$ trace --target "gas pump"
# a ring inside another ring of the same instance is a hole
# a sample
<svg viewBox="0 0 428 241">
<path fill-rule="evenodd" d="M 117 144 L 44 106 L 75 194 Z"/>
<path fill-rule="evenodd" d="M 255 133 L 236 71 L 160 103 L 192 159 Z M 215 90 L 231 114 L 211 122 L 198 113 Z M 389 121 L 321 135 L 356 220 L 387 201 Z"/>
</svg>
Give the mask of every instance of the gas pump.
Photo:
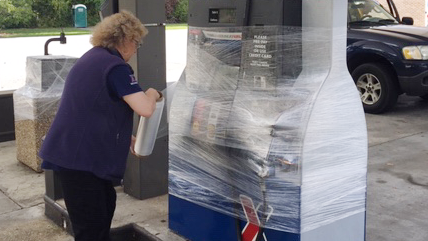
<svg viewBox="0 0 428 241">
<path fill-rule="evenodd" d="M 345 240 L 356 241 L 364 240 L 365 232 L 366 177 L 367 167 L 367 137 L 364 116 L 359 97 L 346 66 L 346 3 L 339 0 L 277 0 L 268 2 L 256 0 L 237 1 L 189 0 L 189 25 L 187 67 L 176 88 L 170 114 L 169 138 L 169 226 L 171 230 L 192 241 L 227 240 L 270 240 L 305 241 L 318 240 L 341 241 Z"/>
</svg>

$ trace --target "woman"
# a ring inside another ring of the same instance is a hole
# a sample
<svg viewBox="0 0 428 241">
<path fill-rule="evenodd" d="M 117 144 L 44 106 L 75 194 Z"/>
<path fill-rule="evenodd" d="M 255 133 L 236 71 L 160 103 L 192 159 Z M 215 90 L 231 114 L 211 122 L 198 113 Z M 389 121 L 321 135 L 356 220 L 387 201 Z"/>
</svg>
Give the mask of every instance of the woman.
<svg viewBox="0 0 428 241">
<path fill-rule="evenodd" d="M 94 47 L 82 56 L 75 64 L 67 77 L 60 105 L 56 116 L 45 139 L 39 154 L 43 161 L 42 168 L 47 169 L 52 169 L 59 177 L 63 189 L 64 199 L 71 222 L 76 241 L 87 240 L 110 240 L 109 232 L 116 204 L 116 194 L 112 181 L 123 179 L 129 147 L 133 153 L 134 136 L 132 138 L 133 112 L 145 117 L 150 117 L 155 109 L 157 99 L 161 97 L 161 93 L 151 88 L 143 92 L 134 76 L 131 68 L 127 63 L 136 52 L 140 45 L 142 39 L 147 33 L 146 29 L 137 18 L 127 11 L 123 11 L 106 18 L 95 27 L 91 40 Z"/>
</svg>

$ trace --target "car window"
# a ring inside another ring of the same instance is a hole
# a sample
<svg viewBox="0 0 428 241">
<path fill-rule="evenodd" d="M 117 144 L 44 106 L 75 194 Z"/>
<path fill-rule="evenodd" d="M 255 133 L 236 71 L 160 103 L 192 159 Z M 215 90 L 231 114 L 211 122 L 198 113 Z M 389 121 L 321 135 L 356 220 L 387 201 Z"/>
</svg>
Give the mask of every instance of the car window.
<svg viewBox="0 0 428 241">
<path fill-rule="evenodd" d="M 393 24 L 398 24 L 395 18 L 384 9 L 377 1 L 369 0 L 348 0 L 348 23 L 358 22 L 379 23 L 386 24 L 384 23 Z"/>
</svg>

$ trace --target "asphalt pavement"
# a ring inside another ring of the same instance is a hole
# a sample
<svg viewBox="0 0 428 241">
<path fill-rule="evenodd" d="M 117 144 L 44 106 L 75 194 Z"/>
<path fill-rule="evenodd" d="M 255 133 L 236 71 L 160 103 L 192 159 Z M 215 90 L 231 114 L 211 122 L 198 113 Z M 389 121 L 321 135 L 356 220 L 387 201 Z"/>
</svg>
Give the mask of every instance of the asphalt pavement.
<svg viewBox="0 0 428 241">
<path fill-rule="evenodd" d="M 424 101 L 417 97 L 404 96 L 400 96 L 396 107 L 390 112 L 380 115 L 365 114 L 368 128 L 369 144 L 367 209 L 367 223 L 366 228 L 368 241 L 428 241 L 428 129 L 428 101 Z"/>
<path fill-rule="evenodd" d="M 424 101 L 417 97 L 404 96 L 400 96 L 396 107 L 391 111 L 381 115 L 366 114 L 369 143 L 368 178 L 367 211 L 366 241 L 428 241 L 428 235 L 428 101 Z M 0 143 L 0 241 L 73 240 L 64 230 L 54 224 L 44 216 L 44 175 L 33 171 L 16 160 L 16 141 Z M 114 228 L 134 221 L 163 240 L 180 240 L 167 230 L 167 196 L 142 201 L 136 200 L 126 194 L 118 187 L 118 206 L 113 223 Z M 11 86 L 3 83 L 13 81 L 17 87 L 25 76 L 25 56 L 18 53 L 22 51 L 29 55 L 43 55 L 43 45 L 47 38 L 33 38 L 0 39 L 0 82 L 5 90 Z M 168 82 L 172 82 L 178 79 L 185 65 L 186 30 L 169 30 L 166 36 Z M 80 57 L 90 47 L 87 36 L 69 36 L 67 46 L 52 44 L 51 53 Z"/>
</svg>

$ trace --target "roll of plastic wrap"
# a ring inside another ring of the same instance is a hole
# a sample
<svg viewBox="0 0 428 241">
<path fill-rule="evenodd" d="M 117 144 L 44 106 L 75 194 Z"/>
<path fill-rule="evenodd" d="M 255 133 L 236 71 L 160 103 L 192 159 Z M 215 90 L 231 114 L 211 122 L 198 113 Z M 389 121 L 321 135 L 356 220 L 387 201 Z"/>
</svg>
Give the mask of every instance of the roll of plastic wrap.
<svg viewBox="0 0 428 241">
<path fill-rule="evenodd" d="M 161 98 L 156 104 L 156 108 L 152 116 L 148 118 L 144 117 L 140 117 L 140 120 L 138 128 L 136 137 L 136 141 L 134 149 L 137 154 L 141 156 L 147 156 L 151 154 L 153 150 L 155 143 L 162 115 L 165 102 L 165 98 Z"/>
</svg>

